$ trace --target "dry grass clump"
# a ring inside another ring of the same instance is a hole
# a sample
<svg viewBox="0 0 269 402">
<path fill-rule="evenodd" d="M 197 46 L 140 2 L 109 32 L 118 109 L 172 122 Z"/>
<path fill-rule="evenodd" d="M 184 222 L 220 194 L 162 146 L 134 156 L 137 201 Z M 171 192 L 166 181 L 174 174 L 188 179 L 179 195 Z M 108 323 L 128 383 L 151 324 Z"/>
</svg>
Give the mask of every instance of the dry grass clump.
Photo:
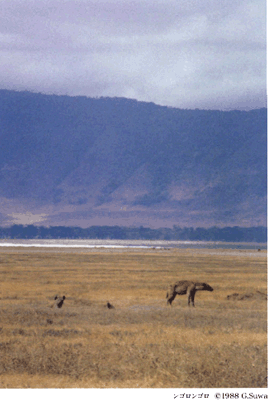
<svg viewBox="0 0 269 402">
<path fill-rule="evenodd" d="M 50 332 L 51 339 L 38 339 L 33 343 L 32 339 L 15 340 L 0 343 L 0 349 L 2 357 L 0 363 L 0 374 L 18 375 L 23 374 L 45 376 L 51 375 L 69 377 L 69 381 L 73 384 L 77 382 L 77 386 L 91 387 L 97 384 L 110 384 L 110 387 L 125 387 L 127 383 L 132 387 L 140 386 L 153 387 L 266 387 L 266 345 L 242 346 L 241 341 L 221 345 L 216 343 L 216 339 L 212 339 L 212 344 L 194 346 L 186 341 L 189 334 L 185 334 L 185 342 L 172 337 L 166 342 L 154 342 L 152 331 L 147 331 L 140 333 L 117 329 L 106 334 L 106 340 L 103 344 L 98 346 L 89 342 L 80 334 L 76 334 L 78 339 L 67 339 L 65 331 L 59 331 L 57 336 Z M 42 386 L 42 382 L 36 386 Z"/>
<path fill-rule="evenodd" d="M 222 388 L 258 388 L 267 387 L 267 360 L 266 358 L 267 350 L 266 346 L 253 346 L 243 347 L 237 344 L 232 345 L 220 348 L 209 347 L 206 351 L 206 359 L 197 361 L 189 367 L 189 372 L 190 380 L 189 387 Z"/>
<path fill-rule="evenodd" d="M 244 253 L 239 257 L 225 252 L 217 254 L 187 250 L 152 251 L 74 252 L 26 252 L 16 250 L 16 252 L 0 252 L 0 279 L 2 283 L 1 293 L 0 328 L 0 387 L 38 388 L 51 387 L 97 387 L 130 388 L 137 387 L 186 388 L 267 387 L 267 302 L 261 297 L 227 299 L 227 295 L 266 293 L 266 253 Z M 214 292 L 196 292 L 196 308 L 187 308 L 187 296 L 176 297 L 172 308 L 167 307 L 165 297 L 167 286 L 178 279 L 202 280 L 207 282 L 214 288 Z M 54 310 L 50 307 L 55 294 L 67 295 L 63 308 Z M 108 299 L 116 309 L 107 309 Z"/>
</svg>

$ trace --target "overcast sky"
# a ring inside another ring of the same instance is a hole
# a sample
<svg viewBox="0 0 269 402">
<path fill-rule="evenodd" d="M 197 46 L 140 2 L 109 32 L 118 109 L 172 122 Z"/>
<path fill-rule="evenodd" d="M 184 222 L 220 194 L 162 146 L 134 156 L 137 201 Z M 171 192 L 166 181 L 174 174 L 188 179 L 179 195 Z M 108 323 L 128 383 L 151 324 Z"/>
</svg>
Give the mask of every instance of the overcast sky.
<svg viewBox="0 0 269 402">
<path fill-rule="evenodd" d="M 0 71 L 0 89 L 26 90 L 52 94 L 83 95 L 92 97 L 107 96 L 119 96 L 182 108 L 228 109 L 248 109 L 266 106 L 266 0 L 95 0 L 1 0 L 0 35 L 1 56 Z"/>
</svg>

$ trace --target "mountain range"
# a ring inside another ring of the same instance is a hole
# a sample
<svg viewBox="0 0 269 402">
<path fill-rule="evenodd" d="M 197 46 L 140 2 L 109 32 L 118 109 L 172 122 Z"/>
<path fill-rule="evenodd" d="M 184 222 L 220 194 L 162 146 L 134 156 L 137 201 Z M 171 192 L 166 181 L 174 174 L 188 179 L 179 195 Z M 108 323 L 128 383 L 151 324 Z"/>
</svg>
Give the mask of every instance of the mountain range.
<svg viewBox="0 0 269 402">
<path fill-rule="evenodd" d="M 154 228 L 179 226 L 183 227 L 266 226 L 267 192 L 267 109 L 260 109 L 247 111 L 185 110 L 122 98 L 94 98 L 48 95 L 26 92 L 0 90 L 0 225 L 23 224 L 56 225 L 88 227 L 94 225 L 120 225 L 132 227 L 146 226 Z"/>
</svg>

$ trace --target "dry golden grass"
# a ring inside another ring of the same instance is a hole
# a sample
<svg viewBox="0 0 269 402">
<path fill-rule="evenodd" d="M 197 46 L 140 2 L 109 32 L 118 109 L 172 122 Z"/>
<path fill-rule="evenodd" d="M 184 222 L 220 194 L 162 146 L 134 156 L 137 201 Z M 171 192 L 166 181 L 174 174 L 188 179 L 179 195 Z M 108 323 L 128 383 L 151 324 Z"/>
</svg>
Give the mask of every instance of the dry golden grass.
<svg viewBox="0 0 269 402">
<path fill-rule="evenodd" d="M 267 387 L 267 303 L 257 291 L 267 293 L 267 277 L 266 252 L 222 250 L 103 250 L 99 251 L 58 249 L 54 250 L 14 248 L 0 251 L 1 310 L 0 333 L 0 388 L 44 388 L 107 387 L 111 388 L 166 387 L 186 388 Z M 196 292 L 196 308 L 188 308 L 186 295 L 177 297 L 172 308 L 167 306 L 165 297 L 168 284 L 181 279 L 207 282 L 214 288 L 214 292 Z M 50 309 L 55 294 L 67 296 L 62 309 Z M 250 298 L 243 300 L 228 300 L 227 296 L 234 293 L 249 294 Z M 105 307 L 108 300 L 116 307 L 112 311 Z"/>
</svg>

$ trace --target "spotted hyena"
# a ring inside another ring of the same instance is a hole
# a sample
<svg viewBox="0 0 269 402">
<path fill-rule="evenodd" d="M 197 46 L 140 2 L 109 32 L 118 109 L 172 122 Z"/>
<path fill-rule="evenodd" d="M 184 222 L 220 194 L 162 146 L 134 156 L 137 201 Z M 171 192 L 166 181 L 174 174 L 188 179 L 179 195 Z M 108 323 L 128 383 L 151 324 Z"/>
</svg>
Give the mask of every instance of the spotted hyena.
<svg viewBox="0 0 269 402">
<path fill-rule="evenodd" d="M 166 297 L 167 299 L 167 304 L 173 305 L 172 304 L 173 300 L 175 299 L 176 295 L 182 295 L 187 294 L 188 298 L 188 306 L 189 304 L 189 307 L 191 302 L 194 307 L 194 300 L 196 291 L 203 290 L 209 291 L 213 291 L 212 287 L 206 283 L 195 282 L 184 280 L 183 281 L 179 281 L 169 286 Z"/>
<path fill-rule="evenodd" d="M 52 306 L 52 307 L 57 308 L 62 308 L 64 301 L 67 298 L 64 296 L 60 297 L 56 295 L 54 298 L 55 301 L 54 302 Z"/>
</svg>

